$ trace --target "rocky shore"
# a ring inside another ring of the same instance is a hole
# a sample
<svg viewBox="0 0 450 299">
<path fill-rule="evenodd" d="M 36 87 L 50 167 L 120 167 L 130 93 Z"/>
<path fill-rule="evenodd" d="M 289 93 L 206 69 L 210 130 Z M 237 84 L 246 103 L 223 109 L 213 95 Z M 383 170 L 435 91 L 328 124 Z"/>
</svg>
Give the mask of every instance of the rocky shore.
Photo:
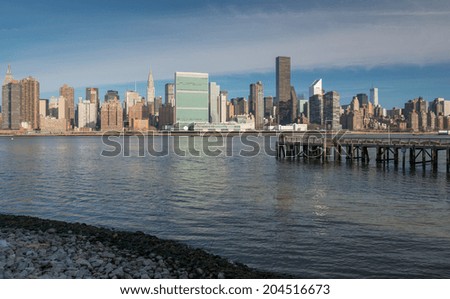
<svg viewBox="0 0 450 299">
<path fill-rule="evenodd" d="M 174 241 L 164 240 L 139 232 L 124 232 L 77 223 L 70 223 L 41 219 L 33 217 L 6 215 L 0 214 L 0 279 L 7 278 L 19 279 L 24 278 L 36 278 L 85 279 L 94 278 L 155 279 L 162 278 L 166 279 L 209 278 L 215 279 L 234 278 L 287 278 L 283 275 L 255 270 L 242 264 L 229 262 L 225 259 Z"/>
</svg>

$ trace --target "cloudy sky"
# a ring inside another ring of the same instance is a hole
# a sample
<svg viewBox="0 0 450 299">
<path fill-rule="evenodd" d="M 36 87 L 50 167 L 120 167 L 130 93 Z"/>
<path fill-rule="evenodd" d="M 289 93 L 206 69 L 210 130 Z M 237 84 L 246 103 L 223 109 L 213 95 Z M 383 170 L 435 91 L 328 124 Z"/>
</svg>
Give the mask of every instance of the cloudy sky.
<svg viewBox="0 0 450 299">
<path fill-rule="evenodd" d="M 233 96 L 248 96 L 248 84 L 260 80 L 264 82 L 266 95 L 275 95 L 275 56 L 291 56 L 293 73 L 292 82 L 298 92 L 307 94 L 308 85 L 315 79 L 323 77 L 325 89 L 341 92 L 342 104 L 350 101 L 352 95 L 367 91 L 372 86 L 380 87 L 380 103 L 387 107 L 400 106 L 409 99 L 423 95 L 428 101 L 438 97 L 450 98 L 450 1 L 421 0 L 375 1 L 318 0 L 314 1 L 279 1 L 157 0 L 108 1 L 104 0 L 59 1 L 55 0 L 29 1 L 0 1 L 0 73 L 6 71 L 7 65 L 11 64 L 14 76 L 18 79 L 31 75 L 40 80 L 42 97 L 57 95 L 59 86 L 67 83 L 77 88 L 77 96 L 82 96 L 84 88 L 90 86 L 100 87 L 103 94 L 109 89 L 119 90 L 122 94 L 125 89 L 133 89 L 136 81 L 141 94 L 145 94 L 145 83 L 150 67 L 156 81 L 157 95 L 164 95 L 163 84 L 173 80 L 174 71 L 190 71 L 205 72 Z"/>
</svg>

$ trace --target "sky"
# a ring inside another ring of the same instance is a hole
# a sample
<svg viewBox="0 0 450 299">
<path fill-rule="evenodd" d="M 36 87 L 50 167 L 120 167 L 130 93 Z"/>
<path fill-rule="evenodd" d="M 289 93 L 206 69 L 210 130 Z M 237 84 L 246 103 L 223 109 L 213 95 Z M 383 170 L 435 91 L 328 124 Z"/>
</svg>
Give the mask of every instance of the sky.
<svg viewBox="0 0 450 299">
<path fill-rule="evenodd" d="M 40 81 L 42 99 L 58 95 L 58 88 L 66 83 L 76 88 L 76 96 L 84 96 L 85 87 L 99 87 L 101 96 L 109 89 L 118 90 L 122 98 L 126 89 L 137 89 L 144 97 L 147 76 L 151 68 L 155 82 L 157 95 L 164 96 L 164 84 L 173 81 L 175 71 L 205 72 L 233 97 L 248 97 L 250 82 L 263 81 L 266 95 L 275 95 L 275 57 L 290 56 L 292 65 L 292 84 L 300 94 L 308 95 L 308 87 L 315 79 L 322 78 L 324 90 L 337 90 L 341 95 L 341 104 L 348 104 L 356 93 L 368 93 L 371 87 L 379 87 L 380 103 L 387 108 L 400 107 L 408 100 L 421 96 L 428 100 L 443 96 L 450 101 L 450 1 L 423 0 L 373 1 L 324 0 L 308 1 L 297 0 L 239 1 L 202 0 L 198 1 L 174 0 L 144 0 L 118 1 L 114 0 L 68 1 L 46 0 L 0 1 L 0 74 L 5 72 L 9 63 L 16 80 L 32 75 Z"/>
</svg>

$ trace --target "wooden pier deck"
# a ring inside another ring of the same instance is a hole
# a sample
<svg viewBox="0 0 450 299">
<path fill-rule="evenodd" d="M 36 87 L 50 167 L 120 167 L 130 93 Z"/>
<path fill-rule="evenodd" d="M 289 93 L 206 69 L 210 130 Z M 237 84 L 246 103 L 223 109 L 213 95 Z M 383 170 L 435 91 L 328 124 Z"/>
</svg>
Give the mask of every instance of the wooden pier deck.
<svg viewBox="0 0 450 299">
<path fill-rule="evenodd" d="M 369 154 L 369 149 L 375 149 L 375 161 L 378 163 L 388 163 L 392 161 L 395 165 L 399 165 L 400 160 L 404 168 L 406 163 L 406 156 L 408 156 L 408 163 L 413 170 L 418 164 L 425 168 L 427 164 L 431 165 L 433 170 L 437 170 L 439 162 L 439 156 L 442 151 L 445 155 L 446 167 L 447 172 L 450 173 L 450 136 L 442 136 L 434 135 L 395 137 L 391 138 L 390 136 L 375 137 L 370 135 L 360 136 L 355 136 L 343 134 L 338 134 L 334 135 L 329 133 L 313 132 L 304 133 L 280 134 L 276 146 L 276 157 L 280 159 L 288 158 L 295 159 L 320 159 L 324 162 L 333 159 L 339 161 L 344 157 L 347 161 L 359 160 L 364 163 L 368 163 L 371 158 Z"/>
</svg>

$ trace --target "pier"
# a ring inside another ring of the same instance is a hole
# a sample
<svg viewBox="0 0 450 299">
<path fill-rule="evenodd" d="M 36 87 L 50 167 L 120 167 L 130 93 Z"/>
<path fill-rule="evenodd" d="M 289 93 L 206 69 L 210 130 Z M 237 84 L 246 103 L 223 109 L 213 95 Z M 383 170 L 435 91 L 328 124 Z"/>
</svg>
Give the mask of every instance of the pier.
<svg viewBox="0 0 450 299">
<path fill-rule="evenodd" d="M 439 163 L 439 155 L 444 154 L 446 163 L 446 171 L 450 174 L 450 136 L 426 135 L 395 135 L 391 137 L 390 135 L 371 135 L 335 134 L 317 131 L 319 132 L 289 133 L 280 134 L 276 146 L 276 157 L 279 159 L 319 159 L 324 162 L 331 160 L 338 161 L 344 159 L 348 161 L 352 161 L 356 160 L 362 163 L 368 163 L 373 157 L 377 164 L 387 164 L 392 163 L 396 166 L 402 165 L 404 169 L 407 163 L 411 169 L 415 169 L 418 165 L 425 169 L 428 164 L 433 171 L 437 171 Z M 372 156 L 370 158 L 369 149 L 372 149 Z"/>
</svg>

